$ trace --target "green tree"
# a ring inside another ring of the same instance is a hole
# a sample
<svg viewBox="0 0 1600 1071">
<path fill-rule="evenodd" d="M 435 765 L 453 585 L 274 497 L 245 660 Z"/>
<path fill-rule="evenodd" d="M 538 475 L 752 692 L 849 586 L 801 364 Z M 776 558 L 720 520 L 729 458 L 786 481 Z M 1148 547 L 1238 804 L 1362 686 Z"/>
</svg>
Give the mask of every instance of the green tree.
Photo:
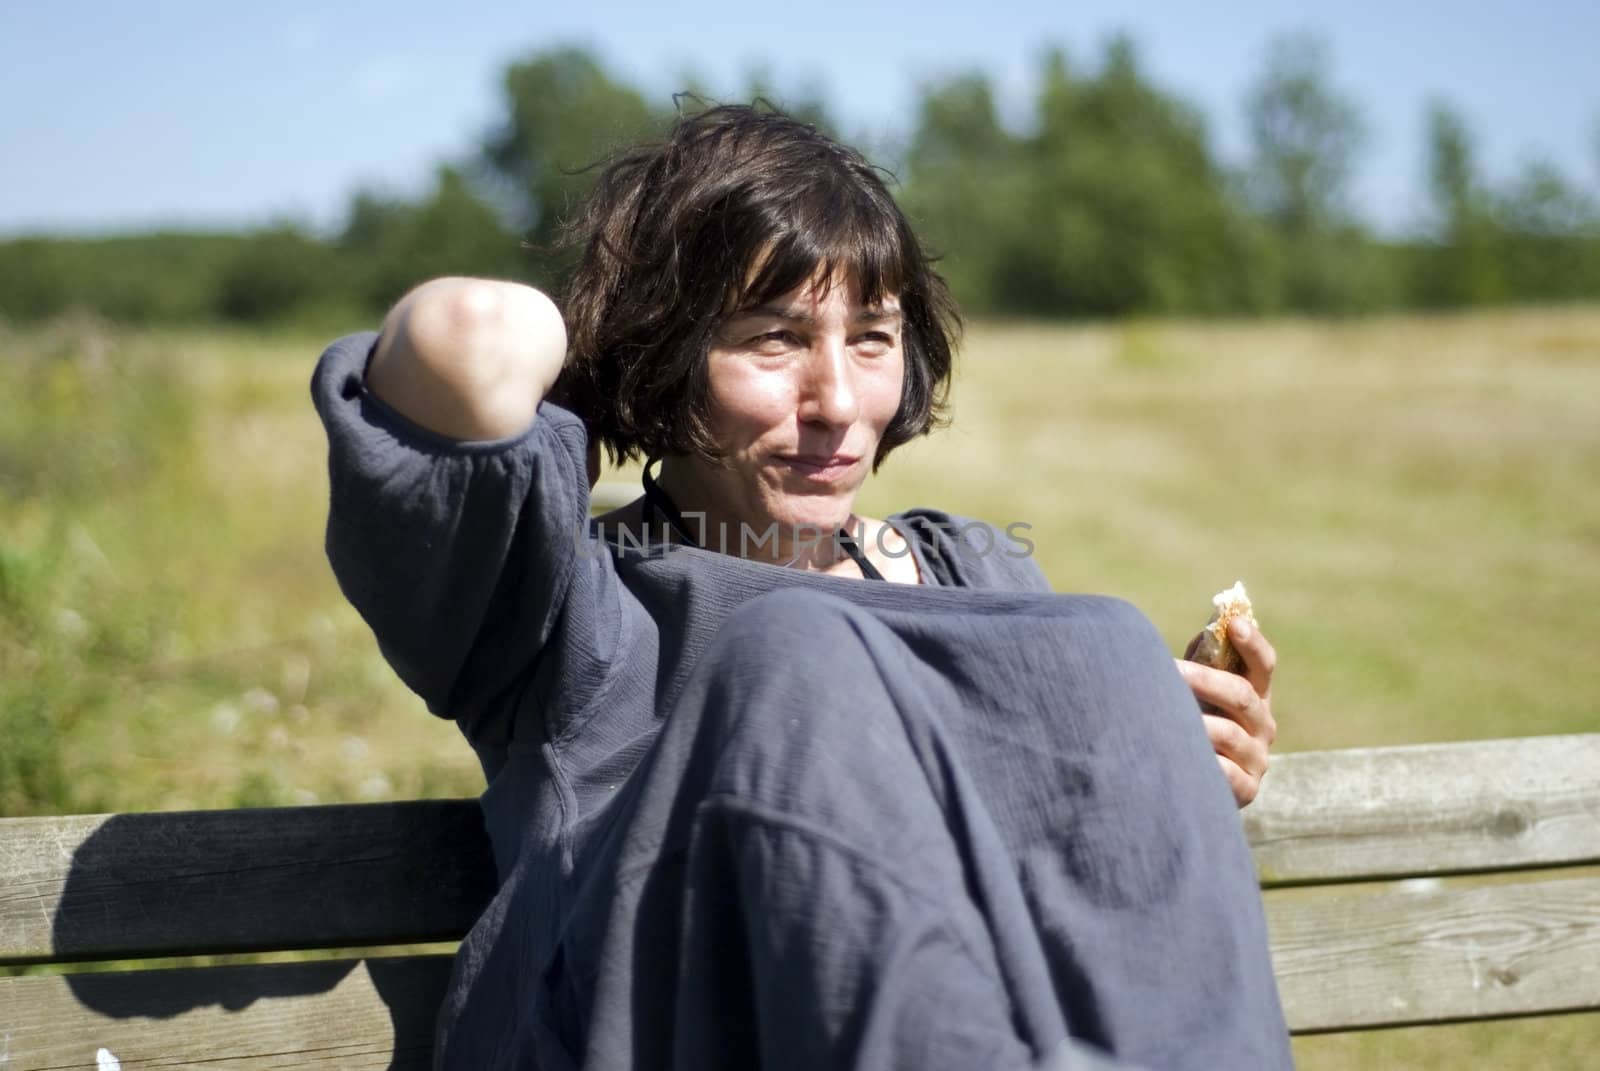
<svg viewBox="0 0 1600 1071">
<path fill-rule="evenodd" d="M 1320 231 L 1349 222 L 1348 189 L 1357 156 L 1366 138 L 1358 108 L 1330 85 L 1330 51 L 1319 39 L 1304 34 L 1277 39 L 1270 47 L 1265 71 L 1247 94 L 1245 106 L 1248 129 L 1254 153 L 1251 192 L 1258 210 L 1286 233 L 1296 235 Z"/>
<path fill-rule="evenodd" d="M 254 323 L 282 320 L 329 302 L 337 295 L 348 292 L 348 279 L 335 249 L 286 223 L 252 235 L 222 271 L 216 289 L 216 312 L 223 318 Z"/>
<path fill-rule="evenodd" d="M 1600 297 L 1600 205 L 1547 160 L 1533 160 L 1497 195 L 1495 214 L 1505 234 L 1504 262 L 1512 297 L 1523 300 L 1564 300 Z"/>
<path fill-rule="evenodd" d="M 104 238 L 27 238 L 0 242 L 0 315 L 21 321 L 38 320 L 80 308 L 126 323 L 196 321 L 218 317 L 218 288 L 256 238 L 250 235 L 166 231 Z"/>
<path fill-rule="evenodd" d="M 1591 163 L 1594 170 L 1594 180 L 1600 184 L 1600 116 L 1597 116 L 1591 126 L 1591 150 L 1592 154 Z"/>
<path fill-rule="evenodd" d="M 442 275 L 463 274 L 513 279 L 528 274 L 527 258 L 518 241 L 506 228 L 494 208 L 472 188 L 462 170 L 445 164 L 437 169 L 433 191 L 420 203 L 409 203 L 366 190 L 353 197 L 339 244 L 354 263 L 361 298 L 367 308 L 382 311 L 420 280 Z"/>
<path fill-rule="evenodd" d="M 1140 68 L 1132 42 L 1120 37 L 1108 45 L 1098 71 L 1080 77 L 1059 50 L 1043 57 L 1033 129 L 1015 136 L 1001 127 L 986 80 L 971 74 L 925 90 L 909 159 L 908 200 L 946 251 L 959 298 L 983 311 L 1045 315 L 1116 315 L 1133 312 L 1219 311 L 1257 304 L 1260 296 L 1250 225 L 1232 208 L 1197 111 L 1151 84 Z"/>
<path fill-rule="evenodd" d="M 614 79 L 589 52 L 571 47 L 543 52 L 511 65 L 502 77 L 507 117 L 483 143 L 483 156 L 516 225 L 526 236 L 535 254 L 535 278 L 550 286 L 563 261 L 554 252 L 561 222 L 574 210 L 595 180 L 594 165 L 612 151 L 663 129 L 668 113 L 652 109 L 637 90 Z"/>
<path fill-rule="evenodd" d="M 1366 132 L 1357 106 L 1332 86 L 1330 53 L 1325 44 L 1312 35 L 1298 34 L 1280 38 L 1270 46 L 1265 69 L 1246 96 L 1245 112 L 1253 153 L 1245 184 L 1248 202 L 1272 227 L 1280 246 L 1285 304 L 1310 311 L 1342 311 L 1371 307 L 1392 300 L 1394 285 L 1384 253 L 1374 245 L 1349 208 L 1349 187 Z"/>
<path fill-rule="evenodd" d="M 1493 216 L 1489 193 L 1478 174 L 1472 135 L 1461 115 L 1442 102 L 1431 105 L 1427 116 L 1428 179 L 1432 216 L 1430 228 L 1434 239 L 1418 262 L 1420 274 L 1413 288 L 1418 299 L 1429 305 L 1479 304 L 1503 299 L 1507 290 L 1500 258 L 1503 244 Z"/>
<path fill-rule="evenodd" d="M 1009 311 L 1015 304 L 999 289 L 1003 263 L 1014 245 L 1027 194 L 1019 158 L 1020 140 L 1002 127 L 988 77 L 975 71 L 923 86 L 915 129 L 906 153 L 905 166 L 909 179 L 900 199 L 924 239 L 941 258 L 940 268 L 960 301 L 972 311 Z"/>
<path fill-rule="evenodd" d="M 1227 198 L 1225 178 L 1212 153 L 1204 120 L 1190 104 L 1154 85 L 1142 72 L 1132 40 L 1119 37 L 1108 43 L 1097 75 L 1077 81 L 1059 59 L 1047 60 L 1039 104 L 1040 127 L 1032 148 L 1040 181 L 1036 211 L 1055 223 L 1047 230 L 1030 232 L 1050 239 L 1066 272 L 1060 283 L 1081 311 L 1101 315 L 1141 312 L 1216 311 L 1257 305 L 1262 297 L 1256 270 L 1263 261 L 1254 248 L 1254 234 Z"/>
</svg>

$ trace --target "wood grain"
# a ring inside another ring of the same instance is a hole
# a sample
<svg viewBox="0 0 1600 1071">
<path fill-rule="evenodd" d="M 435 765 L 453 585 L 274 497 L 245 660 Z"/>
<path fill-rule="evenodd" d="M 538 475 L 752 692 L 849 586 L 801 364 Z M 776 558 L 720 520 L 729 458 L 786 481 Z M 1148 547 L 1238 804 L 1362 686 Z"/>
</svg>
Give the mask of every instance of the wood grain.
<svg viewBox="0 0 1600 1071">
<path fill-rule="evenodd" d="M 226 1067 L 230 1068 L 425 1069 L 431 1066 L 433 1025 L 449 974 L 449 956 L 419 957 L 0 979 L 0 1068 L 11 1071 L 96 1067 L 96 1052 L 102 1048 L 119 1060 L 124 1071 L 141 1068 Z"/>
<path fill-rule="evenodd" d="M 0 820 L 0 962 L 56 961 L 423 942 L 458 938 L 470 927 L 492 894 L 496 879 L 479 809 L 473 801 L 425 801 L 408 803 Z"/>
<path fill-rule="evenodd" d="M 1585 864 L 1600 861 L 1600 733 L 1402 747 L 1308 752 L 1275 757 L 1258 799 L 1241 814 L 1263 886 Z"/>
<path fill-rule="evenodd" d="M 1585 877 L 1463 888 L 1433 879 L 1397 887 L 1358 886 L 1329 898 L 1268 897 L 1268 915 L 1274 964 L 1289 1025 L 1299 1033 L 1534 1015 L 1600 1007 L 1600 877 Z M 94 1048 L 104 1046 L 123 1060 L 123 1066 L 186 1066 L 226 1054 L 232 1067 L 385 1067 L 394 1052 L 396 1066 L 427 1066 L 431 1027 L 448 973 L 448 956 L 428 956 L 162 971 L 118 972 L 0 980 L 0 1036 L 9 1036 L 13 1068 L 93 1067 Z"/>
<path fill-rule="evenodd" d="M 1286 1015 L 1296 1033 L 1531 1015 L 1600 1008 L 1600 877 L 1581 877 L 1460 888 L 1456 882 L 1426 879 L 1380 888 L 1356 885 L 1342 895 L 1308 900 L 1266 898 L 1273 960 Z"/>
</svg>

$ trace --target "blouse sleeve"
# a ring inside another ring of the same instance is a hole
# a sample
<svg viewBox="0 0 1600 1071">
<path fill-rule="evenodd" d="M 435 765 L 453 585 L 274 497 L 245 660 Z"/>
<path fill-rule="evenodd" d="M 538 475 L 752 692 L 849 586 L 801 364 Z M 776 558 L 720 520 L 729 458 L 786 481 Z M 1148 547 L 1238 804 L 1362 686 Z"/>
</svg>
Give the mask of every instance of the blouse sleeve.
<svg viewBox="0 0 1600 1071">
<path fill-rule="evenodd" d="M 323 353 L 313 377 L 312 394 L 329 441 L 330 505 L 325 548 L 341 589 L 374 631 L 383 654 L 404 682 L 438 715 L 461 720 L 470 737 L 481 714 L 525 678 L 558 629 L 577 622 L 597 636 L 568 638 L 595 656 L 610 646 L 599 633 L 617 624 L 590 606 L 576 616 L 565 613 L 576 573 L 583 588 L 616 584 L 608 559 L 594 553 L 587 540 L 586 431 L 579 419 L 557 406 L 542 403 L 529 427 L 516 437 L 484 442 L 459 442 L 436 435 L 407 420 L 366 389 L 365 368 L 377 336 L 370 332 L 339 339 Z"/>
</svg>

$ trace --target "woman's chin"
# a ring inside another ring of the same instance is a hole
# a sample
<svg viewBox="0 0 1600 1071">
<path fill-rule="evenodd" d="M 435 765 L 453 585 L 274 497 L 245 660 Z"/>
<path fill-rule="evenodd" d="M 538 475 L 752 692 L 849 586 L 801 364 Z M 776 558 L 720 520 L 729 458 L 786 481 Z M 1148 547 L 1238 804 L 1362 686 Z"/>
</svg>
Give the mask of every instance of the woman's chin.
<svg viewBox="0 0 1600 1071">
<path fill-rule="evenodd" d="M 831 496 L 807 496 L 803 502 L 786 504 L 771 511 L 770 515 L 775 523 L 785 529 L 814 529 L 826 532 L 835 531 L 845 526 L 850 518 L 854 494 Z"/>
</svg>

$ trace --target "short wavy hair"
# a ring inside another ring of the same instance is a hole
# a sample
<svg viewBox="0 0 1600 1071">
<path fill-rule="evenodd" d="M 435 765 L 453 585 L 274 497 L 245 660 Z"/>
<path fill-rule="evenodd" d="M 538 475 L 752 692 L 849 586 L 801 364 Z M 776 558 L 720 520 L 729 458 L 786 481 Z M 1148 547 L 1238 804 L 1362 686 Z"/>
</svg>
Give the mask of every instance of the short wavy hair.
<svg viewBox="0 0 1600 1071">
<path fill-rule="evenodd" d="M 555 396 L 583 418 L 614 461 L 690 453 L 715 462 L 721 455 L 710 430 L 707 355 L 716 329 L 730 314 L 776 300 L 811 280 L 848 283 L 865 305 L 896 295 L 901 306 L 905 374 L 900 405 L 879 446 L 875 466 L 894 448 L 942 423 L 961 318 L 948 289 L 888 190 L 881 173 L 859 153 L 809 125 L 767 107 L 723 105 L 677 119 L 663 141 L 638 147 L 608 162 L 581 213 L 565 227 L 564 242 L 582 250 L 563 297 L 570 350 Z"/>
</svg>

